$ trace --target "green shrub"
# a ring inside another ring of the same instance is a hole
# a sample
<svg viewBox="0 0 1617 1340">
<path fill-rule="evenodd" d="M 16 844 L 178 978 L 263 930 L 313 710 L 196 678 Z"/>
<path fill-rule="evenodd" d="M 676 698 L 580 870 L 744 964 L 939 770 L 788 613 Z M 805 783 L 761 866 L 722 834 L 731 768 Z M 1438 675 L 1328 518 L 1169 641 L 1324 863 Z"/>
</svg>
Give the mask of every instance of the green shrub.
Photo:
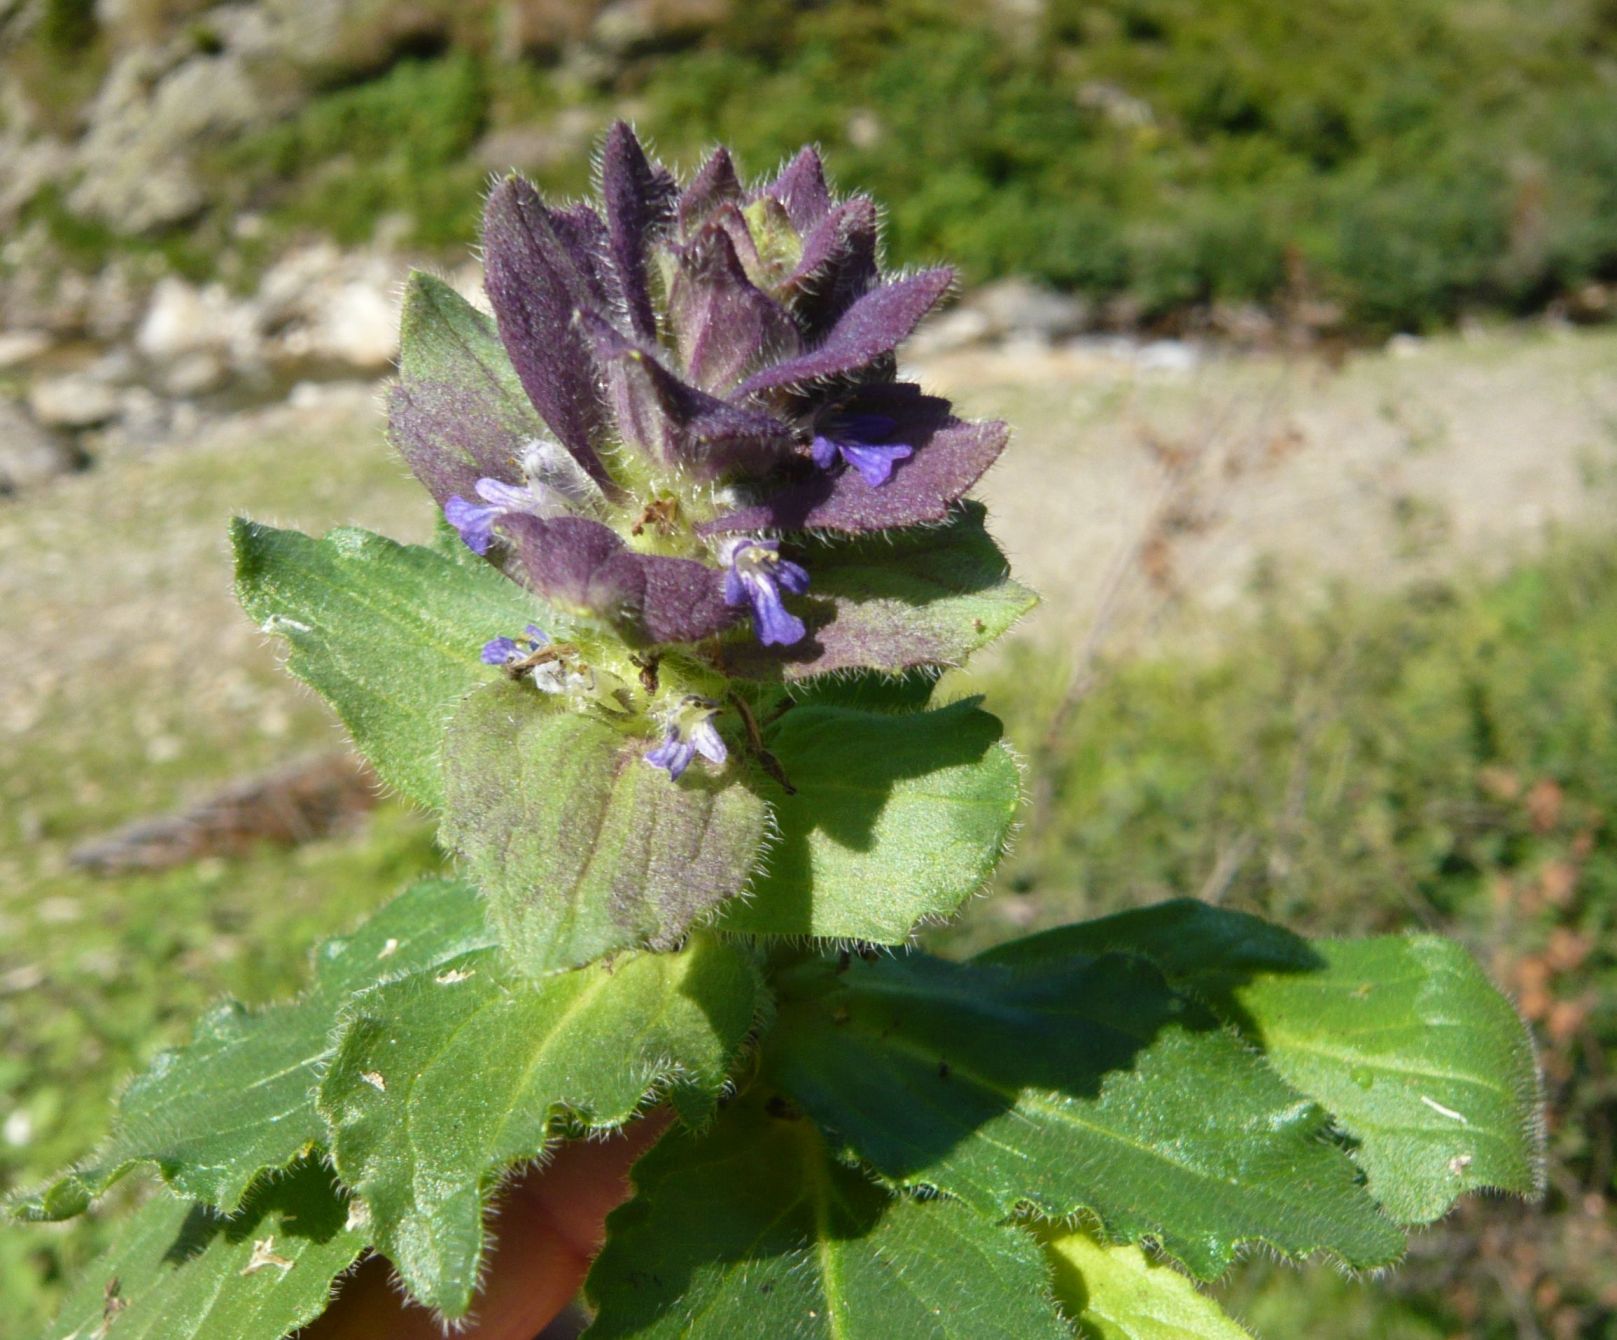
<svg viewBox="0 0 1617 1340">
<path fill-rule="evenodd" d="M 347 245 L 367 241 L 381 217 L 398 214 L 413 222 L 413 240 L 427 246 L 448 246 L 476 232 L 478 170 L 466 161 L 487 124 L 488 90 L 480 60 L 463 51 L 441 60 L 400 62 L 379 79 L 315 97 L 292 119 L 245 137 L 221 152 L 212 168 L 223 190 L 240 196 L 240 203 L 269 207 L 277 223 L 321 230 Z"/>
</svg>

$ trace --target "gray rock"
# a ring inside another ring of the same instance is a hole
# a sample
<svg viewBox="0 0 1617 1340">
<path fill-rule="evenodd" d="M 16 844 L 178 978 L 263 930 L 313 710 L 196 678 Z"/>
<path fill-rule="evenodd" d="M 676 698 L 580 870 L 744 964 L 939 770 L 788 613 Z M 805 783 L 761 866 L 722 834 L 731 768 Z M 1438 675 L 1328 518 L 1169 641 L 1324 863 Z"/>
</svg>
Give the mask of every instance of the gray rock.
<svg viewBox="0 0 1617 1340">
<path fill-rule="evenodd" d="M 173 67 L 171 55 L 157 48 L 138 47 L 122 55 L 113 65 L 90 110 L 89 128 L 74 153 L 74 166 L 81 178 L 68 197 L 71 208 L 134 232 L 182 222 L 207 204 L 203 189 L 192 171 L 191 156 L 198 147 L 251 124 L 270 110 L 238 56 L 200 56 Z"/>
<path fill-rule="evenodd" d="M 346 254 L 325 242 L 290 252 L 266 273 L 259 288 L 257 317 L 260 329 L 269 336 L 263 352 L 270 362 L 322 361 L 368 372 L 385 371 L 397 352 L 400 299 L 405 270 L 397 260 L 382 254 Z"/>
<path fill-rule="evenodd" d="M 1144 372 L 1156 372 L 1174 374 L 1183 374 L 1193 371 L 1202 361 L 1201 352 L 1195 345 L 1183 340 L 1163 339 L 1148 342 L 1139 348 L 1135 361 L 1137 368 Z"/>
<path fill-rule="evenodd" d="M 167 277 L 157 284 L 135 334 L 135 346 L 145 358 L 161 365 L 200 352 L 222 357 L 245 356 L 256 346 L 261 315 L 251 304 L 234 299 L 221 284 L 198 288 L 175 277 Z"/>
<path fill-rule="evenodd" d="M 118 390 L 106 382 L 80 372 L 36 380 L 28 390 L 28 406 L 37 422 L 49 428 L 76 430 L 102 425 L 117 417 L 122 406 Z"/>
<path fill-rule="evenodd" d="M 0 370 L 27 364 L 50 348 L 53 342 L 47 333 L 35 330 L 0 330 Z"/>
<path fill-rule="evenodd" d="M 184 355 L 161 371 L 159 383 L 164 394 L 184 399 L 191 399 L 219 389 L 228 382 L 230 375 L 229 364 L 215 352 L 199 350 Z"/>
<path fill-rule="evenodd" d="M 602 128 L 601 116 L 595 109 L 587 107 L 568 107 L 543 124 L 512 127 L 492 132 L 479 142 L 474 152 L 477 162 L 492 172 L 503 173 L 513 168 L 535 171 L 578 160 L 589 151 L 589 147 Z"/>
<path fill-rule="evenodd" d="M 0 398 L 0 494 L 12 494 L 38 485 L 75 469 L 82 463 L 80 456 L 70 444 L 34 421 L 16 400 Z"/>
<path fill-rule="evenodd" d="M 974 292 L 965 305 L 981 313 L 986 319 L 992 334 L 1001 337 L 1032 338 L 1052 343 L 1080 333 L 1091 324 L 1093 314 L 1090 305 L 1080 297 L 1059 293 L 1025 279 L 1013 277 L 988 284 Z"/>
<path fill-rule="evenodd" d="M 973 346 L 988 341 L 995 333 L 987 316 L 973 307 L 963 306 L 928 319 L 904 347 L 905 357 L 923 358 Z"/>
<path fill-rule="evenodd" d="M 731 7 L 730 0 L 613 0 L 600 9 L 590 32 L 591 42 L 605 51 L 619 55 L 653 49 L 696 36 L 726 19 Z"/>
</svg>

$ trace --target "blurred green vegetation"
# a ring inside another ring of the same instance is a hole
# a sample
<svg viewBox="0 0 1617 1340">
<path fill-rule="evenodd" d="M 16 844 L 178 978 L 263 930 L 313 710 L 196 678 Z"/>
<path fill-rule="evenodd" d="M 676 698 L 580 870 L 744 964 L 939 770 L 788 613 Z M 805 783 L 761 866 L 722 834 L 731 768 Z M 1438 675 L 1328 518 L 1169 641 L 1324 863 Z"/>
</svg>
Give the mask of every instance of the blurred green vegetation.
<svg viewBox="0 0 1617 1340">
<path fill-rule="evenodd" d="M 1368 1287 L 1348 1285 L 1329 1267 L 1247 1269 L 1222 1288 L 1235 1310 L 1272 1335 L 1518 1336 L 1521 1316 L 1538 1317 L 1545 1336 L 1617 1336 L 1617 1071 L 1617 722 L 1617 544 L 1570 541 L 1499 580 L 1426 583 L 1395 598 L 1340 591 L 1320 610 L 1298 615 L 1277 595 L 1252 622 L 1222 630 L 1215 653 L 1156 657 L 1109 667 L 1054 739 L 1046 734 L 1066 678 L 1047 653 L 1019 644 L 1001 667 L 952 686 L 984 692 L 1029 760 L 1033 805 L 997 893 L 935 939 L 957 951 L 1037 928 L 1187 893 L 1259 913 L 1319 936 L 1431 929 L 1465 942 L 1534 1026 L 1549 1091 L 1549 1189 L 1541 1207 L 1478 1202 L 1415 1240 L 1406 1266 Z"/>
<path fill-rule="evenodd" d="M 591 68 L 497 55 L 497 5 L 411 6 L 411 27 L 390 48 L 373 43 L 316 79 L 309 95 L 282 123 L 254 129 L 207 155 L 217 213 L 194 232 L 224 240 L 236 211 L 261 210 L 279 234 L 308 229 L 359 242 L 384 219 L 403 219 L 409 241 L 458 252 L 475 233 L 482 168 L 471 152 L 489 131 L 526 126 L 556 138 L 530 165 L 550 188 L 575 191 L 588 179 L 588 128 L 625 111 L 672 156 L 689 163 L 712 141 L 731 143 L 760 172 L 808 139 L 825 145 L 843 186 L 870 189 L 888 208 L 892 257 L 905 264 L 950 258 L 973 280 L 1017 272 L 1118 302 L 1116 313 L 1152 321 L 1207 302 L 1332 305 L 1361 330 L 1431 327 L 1475 308 L 1529 313 L 1593 280 L 1617 279 L 1617 7 L 1608 0 L 1338 0 L 1300 7 L 1283 0 L 1053 0 L 1021 10 L 977 0 L 748 0 L 717 25 Z M 50 34 L 82 21 L 83 5 L 52 0 Z"/>
</svg>

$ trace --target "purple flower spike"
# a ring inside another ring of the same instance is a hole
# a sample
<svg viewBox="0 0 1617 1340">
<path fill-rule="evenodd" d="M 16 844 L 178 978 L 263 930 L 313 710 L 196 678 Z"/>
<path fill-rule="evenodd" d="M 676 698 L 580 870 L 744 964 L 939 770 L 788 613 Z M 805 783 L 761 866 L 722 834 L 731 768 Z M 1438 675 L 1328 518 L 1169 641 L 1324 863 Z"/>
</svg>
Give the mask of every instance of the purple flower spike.
<svg viewBox="0 0 1617 1340">
<path fill-rule="evenodd" d="M 771 680 L 851 667 L 953 662 L 970 636 L 950 641 L 937 632 L 956 607 L 880 577 L 885 549 L 870 544 L 850 558 L 837 551 L 860 534 L 956 523 L 961 499 L 1005 447 L 1005 425 L 957 419 L 948 403 L 898 379 L 897 348 L 949 291 L 950 269 L 897 273 L 883 269 L 879 207 L 869 196 L 834 193 L 817 149 L 801 150 L 770 179 L 744 179 L 727 151 L 717 148 L 695 174 L 681 179 L 652 158 L 625 122 L 604 136 L 596 205 L 550 203 L 516 175 L 495 183 L 484 214 L 485 282 L 492 314 L 483 314 L 442 281 L 416 276 L 406 306 L 398 385 L 390 396 L 390 434 L 465 544 L 592 636 L 606 631 L 630 648 L 676 648 L 725 672 Z M 642 719 L 573 682 L 587 667 L 513 637 L 489 642 L 484 659 L 539 686 Z M 705 718 L 645 742 L 652 761 L 677 776 L 703 748 Z M 954 545 L 993 582 L 997 550 L 971 533 Z M 813 592 L 807 570 L 781 555 L 800 539 L 812 545 Z M 750 619 L 754 638 L 730 633 Z"/>
<path fill-rule="evenodd" d="M 914 448 L 908 444 L 883 442 L 897 427 L 896 420 L 880 415 L 855 415 L 833 422 L 826 432 L 814 436 L 810 450 L 815 464 L 822 469 L 832 469 L 839 457 L 857 469 L 871 487 L 878 487 L 888 482 L 897 462 L 913 456 Z"/>
<path fill-rule="evenodd" d="M 782 589 L 793 594 L 805 593 L 809 584 L 809 574 L 802 566 L 780 557 L 779 542 L 742 538 L 727 543 L 723 554 L 727 566 L 724 595 L 727 604 L 738 607 L 746 605 L 752 609 L 756 634 L 763 645 L 793 646 L 807 634 L 804 623 L 785 609 L 780 593 Z"/>
<path fill-rule="evenodd" d="M 667 724 L 662 743 L 644 755 L 645 762 L 668 772 L 670 780 L 677 780 L 698 754 L 716 767 L 724 765 L 728 756 L 727 748 L 713 722 L 719 706 L 710 699 L 691 696 L 684 699 Z"/>
</svg>

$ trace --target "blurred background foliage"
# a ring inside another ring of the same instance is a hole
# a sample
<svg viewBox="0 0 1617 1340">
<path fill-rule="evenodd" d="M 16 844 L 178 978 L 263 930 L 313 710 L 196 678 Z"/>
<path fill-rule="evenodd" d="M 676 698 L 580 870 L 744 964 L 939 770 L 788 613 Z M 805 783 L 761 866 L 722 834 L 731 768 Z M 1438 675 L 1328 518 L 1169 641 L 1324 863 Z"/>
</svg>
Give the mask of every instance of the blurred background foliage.
<svg viewBox="0 0 1617 1340">
<path fill-rule="evenodd" d="M 253 112 L 183 128 L 194 201 L 144 223 L 83 202 L 85 155 L 0 185 L 0 216 L 50 246 L 1 263 L 96 273 L 122 263 L 251 292 L 272 261 L 313 237 L 456 262 L 471 245 L 489 172 L 517 166 L 553 192 L 583 190 L 595 134 L 622 113 L 683 166 L 721 139 L 760 173 L 808 138 L 824 144 L 840 183 L 883 200 L 895 262 L 957 261 L 969 281 L 1027 276 L 1089 299 L 1096 324 L 1162 333 L 1218 326 L 1218 310 L 1256 306 L 1278 322 L 1369 339 L 1480 315 L 1606 316 L 1617 274 L 1617 4 L 1612 0 L 684 0 L 0 0 L 0 150 L 50 137 L 80 143 L 119 117 L 118 80 L 141 80 L 140 49 L 163 44 L 162 73 L 249 68 Z M 1551 1163 L 1542 1206 L 1475 1205 L 1416 1239 L 1404 1270 L 1370 1283 L 1255 1261 L 1220 1288 L 1232 1308 L 1269 1336 L 1617 1338 L 1613 1147 L 1617 1099 L 1617 542 L 1606 525 L 1479 566 L 1460 547 L 1411 582 L 1386 552 L 1354 560 L 1371 583 L 1304 595 L 1277 577 L 1192 636 L 1121 640 L 1092 664 L 1070 660 L 1086 629 L 1045 626 L 942 690 L 986 693 L 1029 763 L 1030 808 L 994 894 L 932 940 L 959 952 L 1037 926 L 1188 893 L 1269 914 L 1317 935 L 1429 927 L 1464 939 L 1535 1027 L 1548 1080 Z M 428 508 L 384 446 L 364 390 L 360 412 L 236 443 L 115 456 L 0 508 L 0 979 L 0 1191 L 33 1184 L 94 1145 L 117 1087 L 225 993 L 258 1004 L 297 989 L 312 940 L 342 930 L 413 875 L 441 866 L 427 823 L 392 801 L 342 831 L 288 848 L 266 843 L 157 871 L 97 876 L 70 859 L 77 844 L 339 740 L 324 709 L 289 683 L 229 598 L 222 523 L 232 510 L 315 530 L 343 521 L 422 539 Z M 85 1223 L 0 1232 L 0 1334 L 29 1334 L 121 1209 L 126 1188 Z M 1080 476 L 1097 421 L 995 389 L 969 408 L 1013 418 L 1027 447 L 1060 443 Z M 1456 336 L 1441 355 L 1487 387 L 1530 340 L 1482 356 Z M 1450 448 L 1414 432 L 1397 469 Z M 1586 352 L 1608 367 L 1617 339 L 1594 331 Z M 1617 426 L 1608 416 L 1586 445 L 1609 457 Z M 1113 420 L 1131 420 L 1130 396 L 1102 389 Z M 1295 374 L 1326 399 L 1332 384 L 1313 364 Z M 1316 505 L 1365 506 L 1341 489 Z M 1535 443 L 1505 444 L 1531 470 Z"/>
<path fill-rule="evenodd" d="M 1617 273 L 1617 7 L 1608 0 L 1090 0 L 996 3 L 985 0 L 665 0 L 626 6 L 587 0 L 419 0 L 395 4 L 308 5 L 310 49 L 285 55 L 265 79 L 286 94 L 277 117 L 219 134 L 201 155 L 209 218 L 166 229 L 194 273 L 239 244 L 232 227 L 244 209 L 264 213 L 272 233 L 244 249 L 258 255 L 284 230 L 315 230 L 352 245 L 386 226 L 420 246 L 458 249 L 475 230 L 479 190 L 491 168 L 518 165 L 554 190 L 582 189 L 588 142 L 609 116 L 627 111 L 670 157 L 686 162 L 720 139 L 762 171 L 807 139 L 828 148 L 845 187 L 868 189 L 888 205 L 892 256 L 904 264 L 951 257 L 972 281 L 1015 272 L 1111 302 L 1119 324 L 1169 321 L 1207 302 L 1314 305 L 1358 330 L 1423 329 L 1474 309 L 1527 313 Z M 117 7 L 123 28 L 105 33 L 92 0 L 45 0 L 43 18 L 8 63 L 67 119 L 72 97 L 88 98 L 119 31 L 180 29 L 204 56 L 220 39 L 203 0 L 133 0 Z M 111 226 L 85 229 L 48 190 L 30 204 L 81 256 L 134 243 Z"/>
</svg>

